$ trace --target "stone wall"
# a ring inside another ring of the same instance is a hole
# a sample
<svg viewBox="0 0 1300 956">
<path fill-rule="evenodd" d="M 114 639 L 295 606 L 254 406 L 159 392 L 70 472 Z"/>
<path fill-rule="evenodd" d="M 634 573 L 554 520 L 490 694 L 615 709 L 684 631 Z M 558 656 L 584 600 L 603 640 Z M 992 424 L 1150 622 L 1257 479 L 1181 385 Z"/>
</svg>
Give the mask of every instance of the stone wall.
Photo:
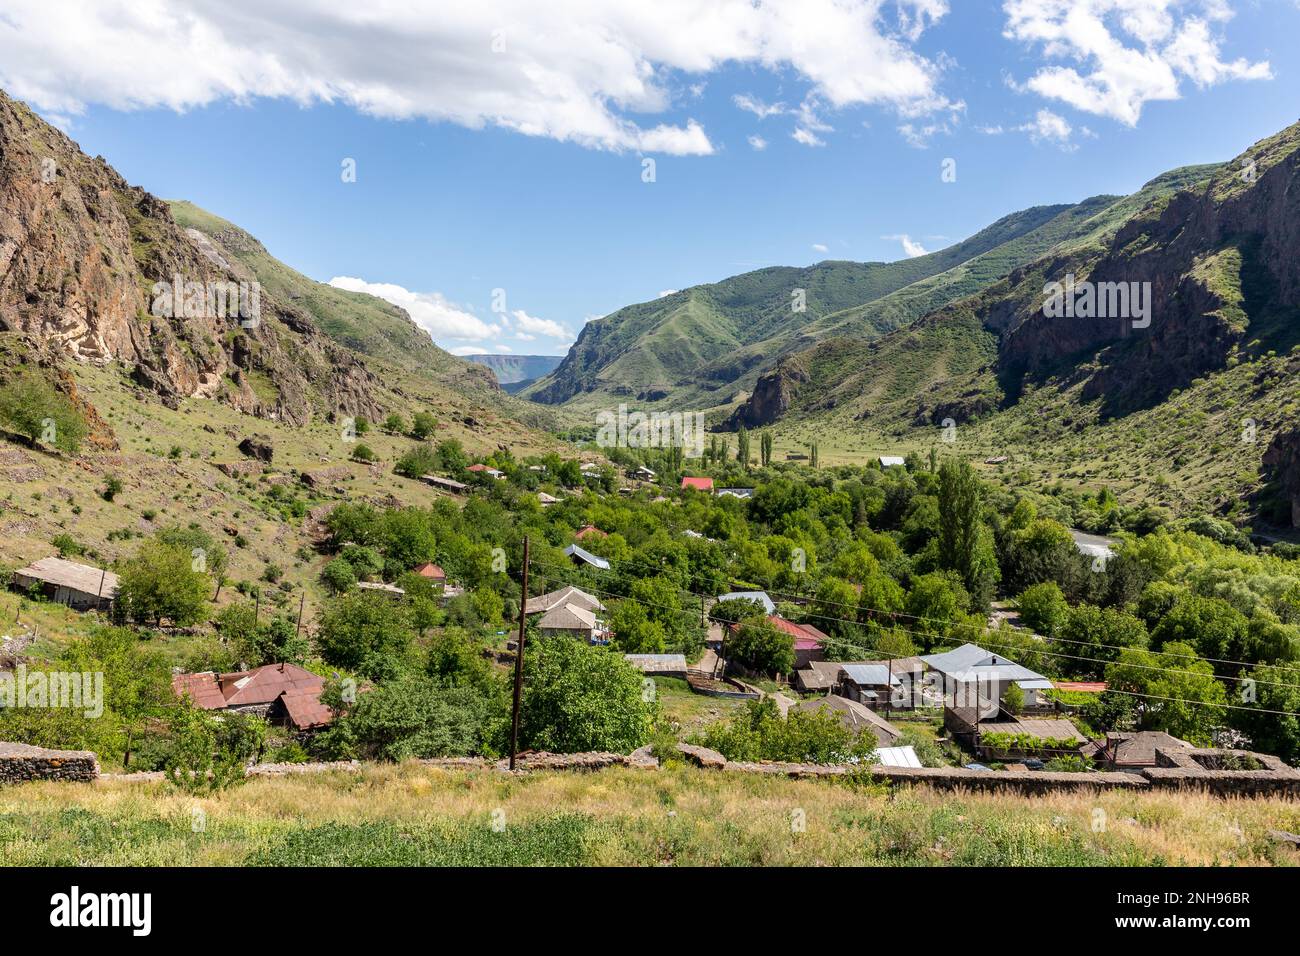
<svg viewBox="0 0 1300 956">
<path fill-rule="evenodd" d="M 51 750 L 15 743 L 0 742 L 0 785 L 35 780 L 93 781 L 99 776 L 99 766 L 96 755 L 90 752 Z"/>
</svg>

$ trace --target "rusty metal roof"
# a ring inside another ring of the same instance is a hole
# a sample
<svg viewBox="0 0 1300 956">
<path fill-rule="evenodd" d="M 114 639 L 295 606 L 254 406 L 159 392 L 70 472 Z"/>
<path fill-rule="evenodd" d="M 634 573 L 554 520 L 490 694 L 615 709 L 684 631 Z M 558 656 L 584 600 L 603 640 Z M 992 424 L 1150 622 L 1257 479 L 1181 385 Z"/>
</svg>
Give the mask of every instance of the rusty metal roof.
<svg viewBox="0 0 1300 956">
<path fill-rule="evenodd" d="M 280 698 L 290 723 L 296 728 L 303 730 L 326 725 L 332 721 L 333 717 L 332 711 L 319 700 L 319 691 L 295 691 L 282 694 Z"/>
<path fill-rule="evenodd" d="M 291 693 L 299 691 L 311 691 L 318 694 L 325 684 L 321 677 L 293 664 L 284 663 L 266 665 L 249 672 L 243 672 L 221 675 L 219 682 L 228 707 L 271 703 L 283 693 Z"/>
<path fill-rule="evenodd" d="M 200 672 L 198 673 L 183 673 L 172 675 L 172 687 L 178 698 L 188 695 L 195 706 L 204 709 L 224 709 L 227 704 L 218 682 L 216 674 L 212 672 Z"/>
</svg>

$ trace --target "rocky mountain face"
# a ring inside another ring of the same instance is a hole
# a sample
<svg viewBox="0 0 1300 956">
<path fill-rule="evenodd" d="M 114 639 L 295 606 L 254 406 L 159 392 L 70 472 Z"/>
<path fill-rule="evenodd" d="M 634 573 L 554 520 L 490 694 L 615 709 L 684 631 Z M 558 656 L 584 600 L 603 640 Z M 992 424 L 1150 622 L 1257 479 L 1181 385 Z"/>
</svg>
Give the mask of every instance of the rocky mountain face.
<svg viewBox="0 0 1300 956">
<path fill-rule="evenodd" d="M 1289 350 L 1300 338 L 1300 190 L 1300 132 L 1294 127 L 1257 145 L 1198 189 L 1180 192 L 1128 221 L 1099 255 L 1054 257 L 1039 263 L 1010 296 L 988 304 L 985 325 L 1002 332 L 998 360 L 1000 377 L 1013 395 L 1025 377 L 1037 381 L 1080 359 L 1095 363 L 1081 393 L 1084 401 L 1101 400 L 1106 414 L 1117 415 L 1156 404 L 1205 373 L 1225 368 L 1235 355 L 1257 340 L 1263 349 Z M 1149 297 L 1150 315 L 1083 318 L 1047 314 L 1040 279 L 1062 282 L 1070 275 L 1096 289 L 1125 287 Z"/>
<path fill-rule="evenodd" d="M 165 202 L 126 182 L 101 158 L 88 158 L 67 136 L 37 118 L 29 109 L 0 92 L 0 328 L 25 334 L 33 349 L 79 361 L 123 364 L 137 381 L 167 399 L 197 397 L 221 400 L 246 413 L 303 425 L 316 413 L 381 417 L 378 381 L 356 355 L 323 335 L 312 315 L 291 300 L 259 285 L 256 275 L 199 232 L 178 226 Z"/>
</svg>

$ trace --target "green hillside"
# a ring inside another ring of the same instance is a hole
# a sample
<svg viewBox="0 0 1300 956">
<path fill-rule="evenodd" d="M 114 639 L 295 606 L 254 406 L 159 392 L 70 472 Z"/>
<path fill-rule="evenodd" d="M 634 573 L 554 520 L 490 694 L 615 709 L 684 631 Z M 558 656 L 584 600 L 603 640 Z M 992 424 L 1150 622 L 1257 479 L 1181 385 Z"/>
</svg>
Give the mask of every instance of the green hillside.
<svg viewBox="0 0 1300 956">
<path fill-rule="evenodd" d="M 681 291 L 651 302 L 633 305 L 587 325 L 559 368 L 521 394 L 535 401 L 584 409 L 632 400 L 650 404 L 666 400 L 708 409 L 728 405 L 779 357 L 849 325 L 861 335 L 876 336 L 922 314 L 929 307 L 969 292 L 1030 258 L 1069 228 L 1071 210 L 1094 213 L 1102 200 L 1090 200 L 1084 204 L 1035 207 L 1004 218 L 966 240 L 938 252 L 890 263 L 829 261 L 805 268 L 771 267 Z M 899 301 L 878 312 L 851 312 L 970 263 L 967 271 L 938 283 L 912 301 Z M 802 290 L 804 311 L 794 311 L 796 291 Z"/>
</svg>

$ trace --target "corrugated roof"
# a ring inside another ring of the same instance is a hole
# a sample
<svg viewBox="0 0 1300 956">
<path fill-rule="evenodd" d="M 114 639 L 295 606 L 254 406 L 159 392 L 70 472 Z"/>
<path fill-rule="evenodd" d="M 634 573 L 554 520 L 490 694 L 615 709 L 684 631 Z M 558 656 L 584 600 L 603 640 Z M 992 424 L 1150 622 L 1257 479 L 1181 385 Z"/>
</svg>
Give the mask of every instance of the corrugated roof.
<svg viewBox="0 0 1300 956">
<path fill-rule="evenodd" d="M 856 733 L 869 728 L 881 744 L 888 744 L 898 739 L 902 733 L 897 728 L 868 707 L 856 701 L 836 695 L 831 694 L 824 697 L 804 701 L 796 705 L 796 709 L 805 712 L 814 712 L 824 709 L 832 713 L 847 727 Z"/>
<path fill-rule="evenodd" d="M 768 614 L 773 614 L 776 609 L 775 604 L 765 591 L 739 591 L 737 592 L 729 592 L 718 596 L 716 600 L 720 602 L 730 600 L 747 599 L 761 603 Z"/>
<path fill-rule="evenodd" d="M 420 576 L 436 580 L 445 580 L 446 574 L 444 570 L 438 565 L 431 563 L 426 563 L 415 568 L 415 573 L 419 574 Z"/>
<path fill-rule="evenodd" d="M 875 752 L 881 766 L 922 768 L 922 765 L 912 745 L 898 747 L 880 747 Z"/>
<path fill-rule="evenodd" d="M 682 476 L 680 487 L 683 489 L 689 488 L 698 490 L 709 491 L 713 489 L 713 479 L 710 477 L 698 477 Z"/>
<path fill-rule="evenodd" d="M 332 721 L 333 715 L 330 709 L 319 700 L 319 692 L 297 691 L 281 694 L 280 700 L 284 706 L 288 720 L 297 729 L 304 730 L 326 725 Z"/>
<path fill-rule="evenodd" d="M 248 672 L 239 672 L 221 675 L 219 681 L 228 706 L 241 706 L 271 703 L 284 692 L 313 691 L 318 694 L 325 684 L 322 678 L 296 665 L 285 663 L 267 665 Z"/>
<path fill-rule="evenodd" d="M 686 657 L 682 654 L 625 654 L 624 659 L 644 673 L 685 671 L 687 667 Z"/>
<path fill-rule="evenodd" d="M 20 575 L 91 595 L 101 595 L 106 599 L 113 597 L 118 589 L 119 579 L 113 572 L 56 557 L 47 557 L 15 572 Z"/>
<path fill-rule="evenodd" d="M 841 664 L 840 668 L 850 681 L 861 686 L 901 686 L 901 682 L 897 674 L 891 674 L 887 664 L 871 663 L 867 664 Z"/>
<path fill-rule="evenodd" d="M 575 604 L 566 604 L 550 609 L 538 622 L 539 629 L 563 630 L 583 630 L 590 631 L 596 627 L 596 618 L 592 612 Z"/>
<path fill-rule="evenodd" d="M 576 587 L 570 586 L 541 595 L 529 598 L 525 604 L 525 614 L 543 613 L 554 607 L 566 604 L 574 604 L 590 611 L 605 610 L 604 605 L 594 596 Z"/>
<path fill-rule="evenodd" d="M 1014 681 L 1045 681 L 1044 676 L 1002 656 L 986 650 L 974 644 L 966 643 L 952 650 L 938 654 L 925 655 L 920 658 L 932 669 L 960 681 L 967 681 L 981 678 Z"/>
<path fill-rule="evenodd" d="M 607 570 L 611 567 L 608 561 L 589 552 L 574 543 L 564 549 L 564 553 L 571 558 L 576 558 L 590 565 L 602 570 Z"/>
<path fill-rule="evenodd" d="M 202 709 L 224 709 L 227 705 L 215 672 L 175 673 L 172 678 L 172 687 L 177 697 L 189 696 L 195 706 Z"/>
</svg>

